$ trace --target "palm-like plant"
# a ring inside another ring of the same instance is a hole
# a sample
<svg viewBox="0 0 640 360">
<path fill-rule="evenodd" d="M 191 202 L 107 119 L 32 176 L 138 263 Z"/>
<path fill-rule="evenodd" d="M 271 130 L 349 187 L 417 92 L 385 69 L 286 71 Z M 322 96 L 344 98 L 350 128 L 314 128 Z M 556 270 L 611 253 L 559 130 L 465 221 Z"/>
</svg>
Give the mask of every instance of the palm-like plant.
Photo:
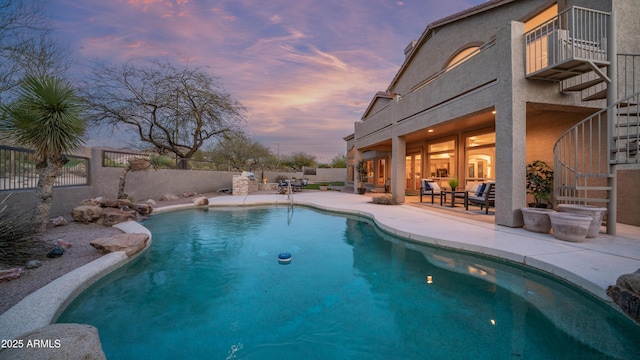
<svg viewBox="0 0 640 360">
<path fill-rule="evenodd" d="M 25 147 L 32 148 L 35 152 L 38 181 L 36 189 L 36 204 L 31 220 L 37 225 L 34 229 L 35 235 L 41 235 L 45 230 L 52 203 L 52 189 L 56 178 L 61 168 L 69 160 L 63 155 L 82 145 L 85 132 L 85 122 L 81 115 L 81 100 L 77 97 L 71 84 L 57 77 L 43 77 L 27 76 L 21 84 L 15 101 L 1 108 L 2 114 L 0 129 L 7 135 Z"/>
</svg>

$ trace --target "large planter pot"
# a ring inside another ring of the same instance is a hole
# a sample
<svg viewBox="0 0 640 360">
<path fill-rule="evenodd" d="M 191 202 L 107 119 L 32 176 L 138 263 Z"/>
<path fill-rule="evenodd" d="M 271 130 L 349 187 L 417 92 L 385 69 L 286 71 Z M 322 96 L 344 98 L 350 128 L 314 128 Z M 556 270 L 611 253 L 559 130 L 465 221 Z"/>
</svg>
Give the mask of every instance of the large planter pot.
<svg viewBox="0 0 640 360">
<path fill-rule="evenodd" d="M 358 193 L 361 194 L 365 194 L 366 192 L 366 188 L 358 188 Z"/>
<path fill-rule="evenodd" d="M 588 215 L 592 217 L 592 221 L 591 223 L 586 237 L 590 238 L 594 238 L 599 234 L 603 216 L 607 209 L 603 207 L 598 207 L 589 205 L 567 204 L 558 204 L 558 210 L 562 212 L 572 213 L 577 214 Z"/>
<path fill-rule="evenodd" d="M 549 233 L 551 229 L 551 223 L 549 213 L 556 211 L 550 209 L 534 208 L 521 208 L 522 213 L 525 226 L 525 229 L 529 231 L 541 233 Z"/>
<path fill-rule="evenodd" d="M 549 215 L 554 235 L 557 239 L 574 242 L 583 242 L 586 238 L 587 233 L 592 220 L 592 217 L 588 215 L 577 214 L 565 212 L 554 212 L 547 215 Z"/>
</svg>

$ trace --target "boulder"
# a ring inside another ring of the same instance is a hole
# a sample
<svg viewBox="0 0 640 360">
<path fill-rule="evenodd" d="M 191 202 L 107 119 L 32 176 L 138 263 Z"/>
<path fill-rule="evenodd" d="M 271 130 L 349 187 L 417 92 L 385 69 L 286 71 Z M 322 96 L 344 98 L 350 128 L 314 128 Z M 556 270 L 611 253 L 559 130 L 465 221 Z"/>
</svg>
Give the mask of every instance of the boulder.
<svg viewBox="0 0 640 360">
<path fill-rule="evenodd" d="M 97 206 L 88 206 L 82 205 L 84 206 L 79 206 L 73 209 L 71 214 L 73 219 L 78 222 L 81 222 L 87 224 L 95 221 L 101 217 L 103 212 L 102 208 Z"/>
<path fill-rule="evenodd" d="M 0 283 L 13 280 L 18 278 L 21 274 L 22 270 L 19 268 L 11 268 L 13 269 L 4 270 L 0 270 Z"/>
<path fill-rule="evenodd" d="M 93 199 L 99 206 L 104 206 L 104 205 L 108 200 L 107 198 L 103 196 L 100 196 Z"/>
<path fill-rule="evenodd" d="M 171 201 L 178 200 L 179 198 L 179 197 L 173 194 L 169 193 L 166 193 L 162 195 L 160 199 L 162 201 Z"/>
<path fill-rule="evenodd" d="M 116 200 L 108 200 L 104 203 L 104 207 L 114 208 L 131 207 L 133 203 L 131 200 L 127 199 L 118 199 Z"/>
<path fill-rule="evenodd" d="M 53 227 L 64 226 L 68 225 L 68 223 L 64 217 L 62 216 L 57 216 L 59 217 L 52 218 L 47 221 L 47 227 Z"/>
<path fill-rule="evenodd" d="M 50 258 L 56 258 L 61 257 L 64 253 L 66 249 L 65 248 L 60 246 L 57 246 L 55 247 L 47 253 L 47 257 Z"/>
<path fill-rule="evenodd" d="M 637 271 L 631 274 L 625 274 L 618 277 L 616 284 L 607 288 L 606 292 L 608 296 L 612 298 L 614 302 L 620 306 L 621 310 L 637 322 L 640 322 L 640 268 Z"/>
<path fill-rule="evenodd" d="M 22 348 L 11 348 L 0 351 L 0 359 L 11 359 L 15 360 L 32 359 L 47 359 L 51 360 L 76 359 L 86 359 L 99 360 L 106 359 L 100 340 L 97 329 L 91 325 L 59 323 L 46 326 L 23 335 L 16 340 L 22 340 L 23 345 Z"/>
<path fill-rule="evenodd" d="M 103 225 L 108 226 L 112 226 L 119 223 L 131 220 L 136 220 L 137 216 L 135 210 L 124 210 L 116 208 L 103 208 L 102 221 Z"/>
<path fill-rule="evenodd" d="M 147 205 L 155 206 L 157 205 L 155 201 L 152 199 L 146 199 L 148 200 L 144 201 L 144 204 L 149 204 Z"/>
<path fill-rule="evenodd" d="M 187 193 L 183 193 L 182 197 L 185 198 L 187 198 L 195 196 L 197 194 L 194 192 L 185 192 Z"/>
<path fill-rule="evenodd" d="M 131 208 L 140 214 L 144 216 L 148 215 L 152 213 L 153 209 L 152 205 L 148 204 L 143 204 L 137 203 L 139 204 L 132 204 Z"/>
<path fill-rule="evenodd" d="M 198 197 L 194 199 L 193 200 L 193 204 L 196 206 L 202 206 L 210 204 L 207 197 Z"/>
<path fill-rule="evenodd" d="M 129 257 L 137 253 L 146 247 L 149 236 L 144 233 L 131 233 L 127 234 L 119 234 L 109 237 L 100 238 L 90 242 L 91 246 L 101 251 L 105 252 L 124 251 Z"/>
<path fill-rule="evenodd" d="M 80 205 L 87 206 L 101 206 L 102 204 L 97 201 L 95 200 L 97 199 L 85 199 L 80 202 Z"/>
</svg>

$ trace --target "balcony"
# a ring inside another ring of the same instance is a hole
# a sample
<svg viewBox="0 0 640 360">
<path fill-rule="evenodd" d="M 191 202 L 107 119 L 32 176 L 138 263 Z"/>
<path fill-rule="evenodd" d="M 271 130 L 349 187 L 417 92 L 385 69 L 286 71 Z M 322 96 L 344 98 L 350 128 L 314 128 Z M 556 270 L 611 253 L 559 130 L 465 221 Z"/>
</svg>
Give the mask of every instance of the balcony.
<svg viewBox="0 0 640 360">
<path fill-rule="evenodd" d="M 577 7 L 571 7 L 539 26 L 525 33 L 526 64 L 526 78 L 531 79 L 536 79 L 552 81 L 561 81 L 575 76 L 593 71 L 601 77 L 606 78 L 606 71 L 602 70 L 609 65 L 609 56 L 607 46 L 607 34 L 609 26 L 610 17 L 609 13 Z"/>
</svg>

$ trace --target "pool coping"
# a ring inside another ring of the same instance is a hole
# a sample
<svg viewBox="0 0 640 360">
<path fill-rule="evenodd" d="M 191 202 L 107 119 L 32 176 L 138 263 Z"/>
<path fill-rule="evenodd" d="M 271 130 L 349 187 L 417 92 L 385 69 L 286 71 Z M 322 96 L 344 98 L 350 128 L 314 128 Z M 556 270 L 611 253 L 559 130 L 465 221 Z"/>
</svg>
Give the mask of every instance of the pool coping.
<svg viewBox="0 0 640 360">
<path fill-rule="evenodd" d="M 566 281 L 610 305 L 617 308 L 606 294 L 606 281 L 612 285 L 611 276 L 594 280 L 589 278 L 589 269 L 572 267 L 576 263 L 567 263 L 564 258 L 578 254 L 588 260 L 594 251 L 581 243 L 568 243 L 557 240 L 547 234 L 532 233 L 523 229 L 503 227 L 496 225 L 434 212 L 406 205 L 391 206 L 372 204 L 367 197 L 342 193 L 338 196 L 324 192 L 311 192 L 294 195 L 293 200 L 285 195 L 271 195 L 229 196 L 209 198 L 209 206 L 196 207 L 192 203 L 155 208 L 153 214 L 192 208 L 235 206 L 284 205 L 296 204 L 327 211 L 370 218 L 381 230 L 415 242 L 493 257 L 531 267 Z M 131 221 L 113 226 L 127 233 L 145 232 L 150 236 L 146 249 L 129 258 L 122 252 L 109 253 L 55 280 L 29 295 L 0 316 L 0 339 L 14 339 L 27 332 L 52 324 L 65 309 L 81 292 L 101 278 L 145 253 L 152 244 L 150 231 L 137 222 Z M 432 236 L 424 234 L 424 223 L 416 222 L 415 213 L 422 219 L 435 220 L 446 224 L 456 224 L 456 234 L 473 234 L 471 239 L 457 240 L 443 232 Z M 637 259 L 595 250 L 596 254 L 627 260 L 623 263 L 617 262 L 615 269 L 620 269 L 618 275 L 631 272 L 640 267 L 640 251 Z M 493 241 L 505 237 L 511 239 L 535 240 L 542 249 L 533 253 L 522 253 L 503 241 Z M 486 237 L 488 233 L 500 234 L 493 239 Z M 586 267 L 593 267 L 593 263 L 585 262 Z M 488 243 L 474 241 L 476 237 Z M 611 269 L 607 269 L 607 275 L 611 275 Z"/>
</svg>

